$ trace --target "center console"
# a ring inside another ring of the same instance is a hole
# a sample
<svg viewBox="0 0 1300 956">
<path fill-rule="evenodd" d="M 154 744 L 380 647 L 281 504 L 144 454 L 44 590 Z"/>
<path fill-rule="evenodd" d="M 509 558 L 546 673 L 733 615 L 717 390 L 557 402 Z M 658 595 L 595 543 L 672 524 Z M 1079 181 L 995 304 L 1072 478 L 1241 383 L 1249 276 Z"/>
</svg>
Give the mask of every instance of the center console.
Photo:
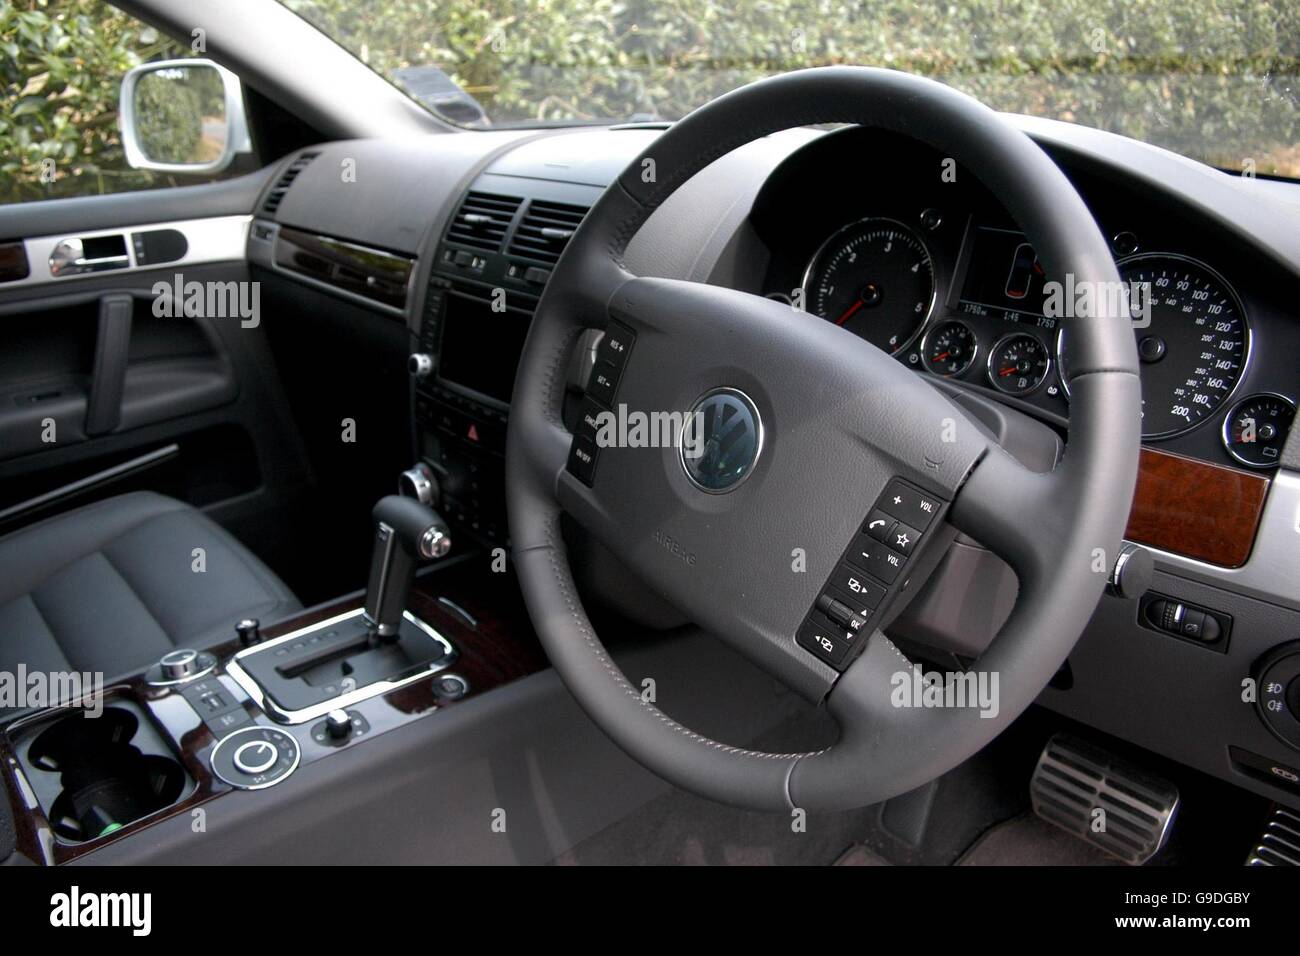
<svg viewBox="0 0 1300 956">
<path fill-rule="evenodd" d="M 504 451 L 510 399 L 517 365 L 533 313 L 550 274 L 569 238 L 601 191 L 597 186 L 517 175 L 504 175 L 488 170 L 471 185 L 442 235 L 434 241 L 433 264 L 424 292 L 411 364 L 417 454 L 435 474 L 442 492 L 441 508 L 457 528 L 492 543 L 503 543 L 507 536 L 504 505 Z"/>
<path fill-rule="evenodd" d="M 205 650 L 176 649 L 140 672 L 105 687 L 101 693 L 17 717 L 0 730 L 0 799 L 9 802 L 18 854 L 37 864 L 62 864 L 141 833 L 165 819 L 187 812 L 200 821 L 204 804 L 238 791 L 260 791 L 276 786 L 309 765 L 544 667 L 544 660 L 515 589 L 469 555 L 449 557 L 416 576 L 416 561 L 447 556 L 450 534 L 436 513 L 413 499 L 391 496 L 376 505 L 374 558 L 369 588 L 263 628 L 255 619 L 232 622 L 231 641 Z"/>
</svg>

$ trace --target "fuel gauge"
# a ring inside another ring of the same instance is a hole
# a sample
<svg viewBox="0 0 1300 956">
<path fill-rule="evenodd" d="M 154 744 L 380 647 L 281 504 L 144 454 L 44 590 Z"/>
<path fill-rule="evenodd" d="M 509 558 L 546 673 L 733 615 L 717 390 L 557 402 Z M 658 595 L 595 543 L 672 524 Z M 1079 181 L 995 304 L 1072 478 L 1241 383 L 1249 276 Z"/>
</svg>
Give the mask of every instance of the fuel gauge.
<svg viewBox="0 0 1300 956">
<path fill-rule="evenodd" d="M 1051 356 L 1045 344 L 1033 334 L 1021 332 L 1006 335 L 994 345 L 988 360 L 988 373 L 991 383 L 999 390 L 1010 395 L 1025 395 L 1037 389 L 1046 379 L 1051 367 Z"/>
<path fill-rule="evenodd" d="M 970 368 L 978 352 L 978 342 L 975 334 L 968 325 L 960 321 L 950 320 L 941 323 L 927 333 L 921 346 L 926 368 L 937 375 L 948 377 L 960 375 Z"/>
<path fill-rule="evenodd" d="M 1296 412 L 1295 404 L 1286 397 L 1270 393 L 1261 393 L 1247 397 L 1236 404 L 1224 422 L 1223 442 L 1230 455 L 1239 462 L 1253 468 L 1271 468 L 1276 466 Z"/>
</svg>

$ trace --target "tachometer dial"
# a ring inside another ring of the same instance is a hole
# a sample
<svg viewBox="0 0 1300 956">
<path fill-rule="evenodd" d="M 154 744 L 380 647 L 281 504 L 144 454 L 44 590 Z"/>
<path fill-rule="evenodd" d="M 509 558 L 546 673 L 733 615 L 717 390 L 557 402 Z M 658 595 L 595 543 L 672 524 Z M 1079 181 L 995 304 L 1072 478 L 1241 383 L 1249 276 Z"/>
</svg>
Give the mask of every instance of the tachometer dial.
<svg viewBox="0 0 1300 956">
<path fill-rule="evenodd" d="M 888 353 L 895 354 L 913 341 L 931 312 L 935 299 L 935 285 L 932 261 L 926 246 L 913 230 L 891 219 L 869 218 L 850 225 L 833 234 L 818 251 L 806 271 L 803 289 L 808 310 L 857 334 Z"/>
<path fill-rule="evenodd" d="M 922 345 L 922 353 L 926 369 L 934 373 L 946 377 L 960 375 L 970 367 L 976 357 L 978 346 L 976 335 L 967 324 L 959 321 L 951 320 L 940 323 L 927 333 Z"/>
<path fill-rule="evenodd" d="M 988 375 L 994 387 L 1007 394 L 1014 395 L 1028 394 L 1041 386 L 1047 377 L 1051 367 L 1051 356 L 1045 344 L 1037 337 L 1028 333 L 1011 333 L 998 340 L 991 350 L 988 362 Z"/>
<path fill-rule="evenodd" d="M 1268 468 L 1276 467 L 1296 413 L 1295 404 L 1286 397 L 1268 393 L 1250 396 L 1238 402 L 1225 420 L 1223 430 L 1224 445 L 1231 456 L 1249 467 Z"/>
</svg>

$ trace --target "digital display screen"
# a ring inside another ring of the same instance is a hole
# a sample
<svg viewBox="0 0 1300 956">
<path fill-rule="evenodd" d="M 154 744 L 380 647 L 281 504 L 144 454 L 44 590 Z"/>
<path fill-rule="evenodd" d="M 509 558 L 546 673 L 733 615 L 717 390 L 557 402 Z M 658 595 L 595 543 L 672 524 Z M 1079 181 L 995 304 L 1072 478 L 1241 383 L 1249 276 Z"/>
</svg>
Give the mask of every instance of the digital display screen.
<svg viewBox="0 0 1300 956">
<path fill-rule="evenodd" d="M 1038 258 L 1021 232 L 990 227 L 977 227 L 962 290 L 960 310 L 967 313 L 1007 318 L 1014 321 L 1030 321 L 1045 327 L 1055 327 L 1056 320 L 1044 316 L 1045 284 L 1048 280 Z"/>
<path fill-rule="evenodd" d="M 465 387 L 506 403 L 510 401 L 517 367 L 531 318 L 530 312 L 508 307 L 503 311 L 494 311 L 491 301 L 449 290 L 445 295 L 437 376 L 444 381 Z"/>
</svg>

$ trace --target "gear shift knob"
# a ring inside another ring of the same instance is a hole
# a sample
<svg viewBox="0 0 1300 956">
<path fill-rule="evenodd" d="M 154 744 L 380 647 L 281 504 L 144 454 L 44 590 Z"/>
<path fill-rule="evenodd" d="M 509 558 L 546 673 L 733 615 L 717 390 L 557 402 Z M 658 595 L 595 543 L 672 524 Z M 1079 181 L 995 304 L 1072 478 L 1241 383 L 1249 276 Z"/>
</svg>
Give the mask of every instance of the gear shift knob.
<svg viewBox="0 0 1300 956">
<path fill-rule="evenodd" d="M 379 500 L 373 511 L 375 526 L 374 548 L 364 607 L 364 614 L 373 632 L 381 638 L 395 638 L 399 630 L 418 560 L 442 557 L 450 550 L 451 541 L 448 527 L 441 517 L 429 507 L 412 498 L 391 494 Z"/>
</svg>

